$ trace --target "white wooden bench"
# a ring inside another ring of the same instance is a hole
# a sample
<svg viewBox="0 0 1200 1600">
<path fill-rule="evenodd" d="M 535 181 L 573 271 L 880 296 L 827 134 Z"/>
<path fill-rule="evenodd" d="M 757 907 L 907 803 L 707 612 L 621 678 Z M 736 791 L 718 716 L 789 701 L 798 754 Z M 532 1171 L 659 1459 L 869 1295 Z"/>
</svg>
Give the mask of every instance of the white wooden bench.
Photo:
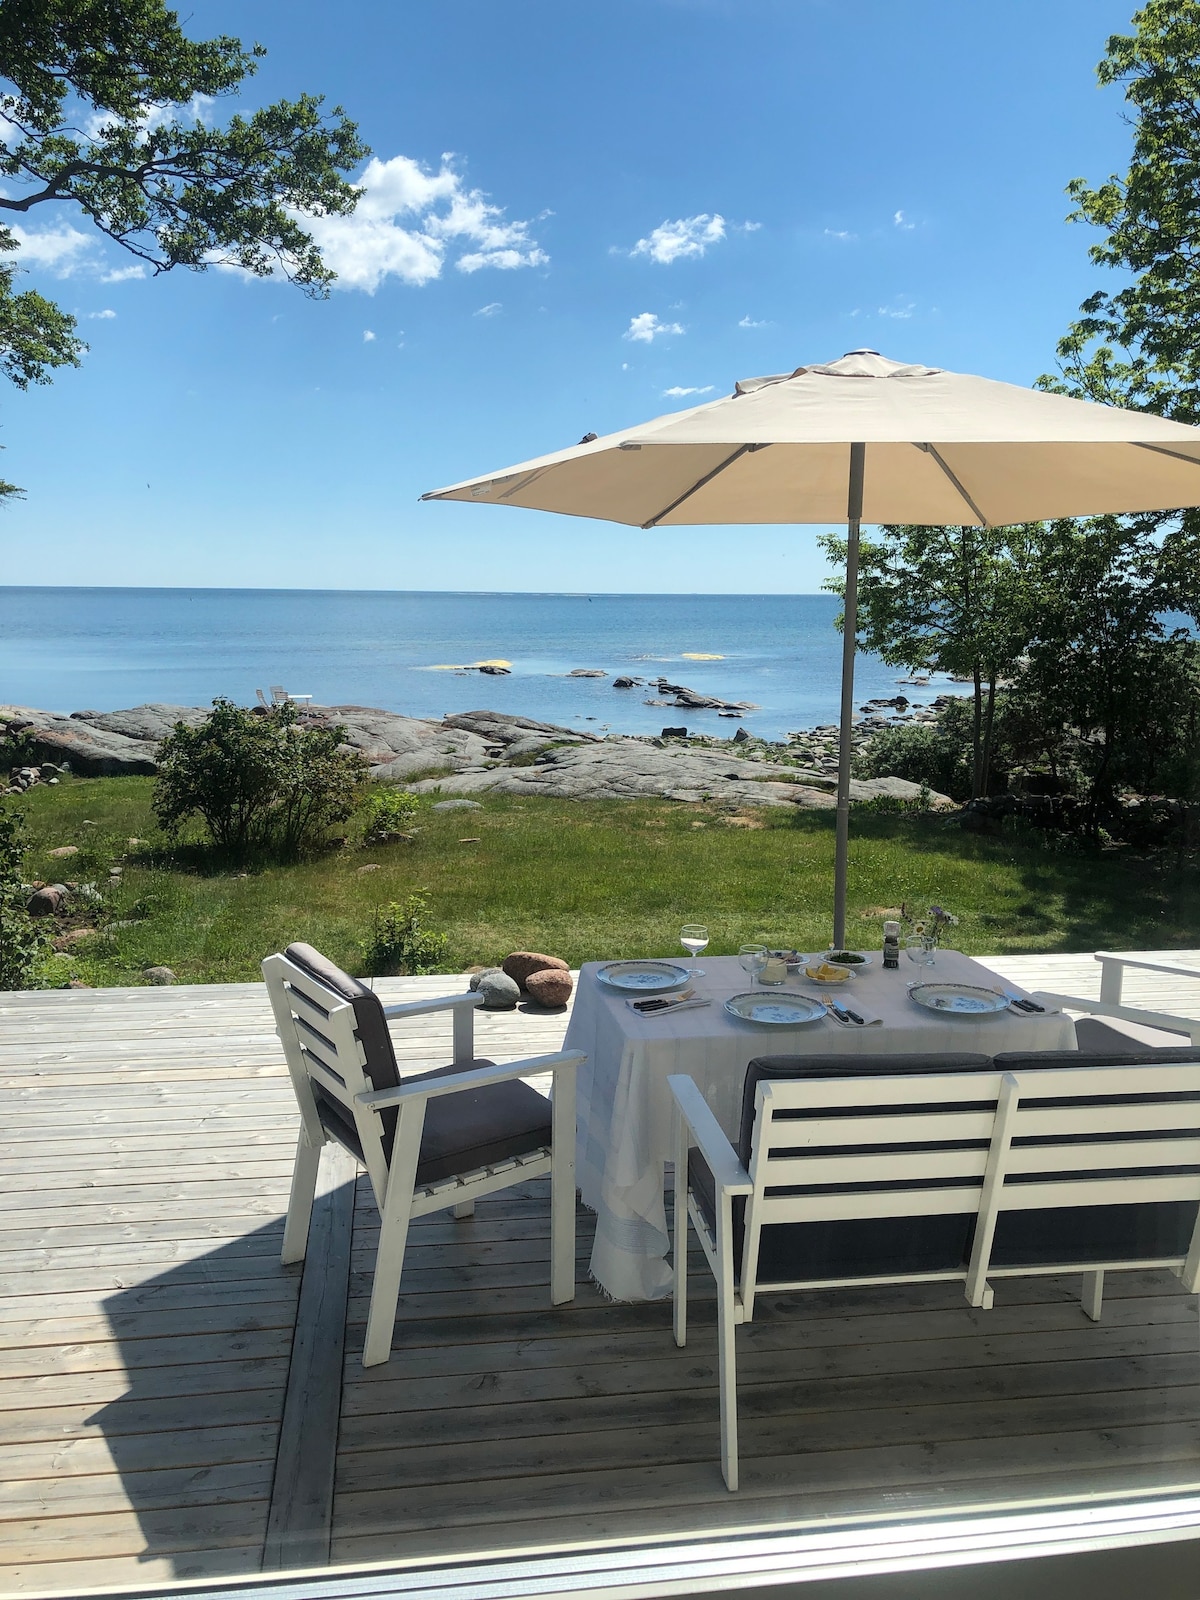
<svg viewBox="0 0 1200 1600">
<path fill-rule="evenodd" d="M 722 1470 L 729 1489 L 738 1487 L 735 1327 L 753 1319 L 756 1293 L 909 1282 L 961 1281 L 970 1306 L 989 1309 L 993 1300 L 992 1278 L 1036 1274 L 1084 1273 L 1083 1311 L 1099 1320 L 1105 1271 L 1169 1267 L 1194 1294 L 1200 1271 L 1200 1050 L 1194 1063 L 942 1071 L 910 1071 L 897 1076 L 844 1075 L 758 1081 L 750 1159 L 744 1166 L 690 1076 L 668 1078 L 678 1113 L 675 1165 L 674 1336 L 681 1347 L 687 1335 L 687 1221 L 697 1233 L 717 1285 Z M 801 1230 L 792 1230 L 799 1270 L 764 1285 L 759 1273 L 763 1228 L 787 1224 L 938 1218 L 961 1222 L 961 1256 L 933 1270 L 869 1277 L 805 1272 Z M 1054 1235 L 1080 1207 L 1142 1206 L 1172 1208 L 1174 1248 L 1157 1254 L 1081 1260 L 1055 1254 Z M 1026 1261 L 1009 1245 L 997 1251 L 997 1234 L 1020 1212 L 1028 1219 L 1008 1229 L 1010 1240 L 1040 1231 L 1050 1247 Z"/>
</svg>

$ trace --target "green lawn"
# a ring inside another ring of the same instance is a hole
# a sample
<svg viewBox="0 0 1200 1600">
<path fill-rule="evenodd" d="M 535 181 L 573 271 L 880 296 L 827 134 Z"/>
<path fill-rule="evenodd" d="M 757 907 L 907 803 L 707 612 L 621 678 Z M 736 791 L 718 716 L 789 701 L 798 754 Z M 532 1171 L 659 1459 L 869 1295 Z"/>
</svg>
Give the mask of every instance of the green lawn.
<svg viewBox="0 0 1200 1600">
<path fill-rule="evenodd" d="M 713 953 L 729 952 L 751 937 L 813 950 L 829 940 L 833 844 L 833 814 L 764 810 L 732 819 L 713 808 L 660 801 L 580 803 L 491 797 L 480 811 L 420 812 L 416 842 L 364 850 L 355 839 L 319 860 L 240 873 L 169 855 L 148 810 L 152 779 L 76 780 L 32 790 L 18 802 L 35 845 L 26 872 L 38 879 L 96 881 L 105 892 L 105 911 L 73 922 L 126 922 L 84 941 L 56 963 L 54 982 L 76 977 L 95 985 L 138 983 L 144 967 L 162 964 L 189 982 L 255 979 L 261 957 L 295 939 L 307 940 L 344 965 L 358 970 L 375 909 L 420 887 L 429 893 L 431 925 L 449 934 L 446 971 L 498 960 L 514 948 L 539 948 L 577 962 L 602 957 L 679 954 L 678 927 L 688 919 L 709 924 Z M 906 902 L 918 911 L 937 901 L 960 915 L 956 943 L 970 952 L 1200 946 L 1200 874 L 1193 862 L 1065 853 L 1024 837 L 979 837 L 935 817 L 891 816 L 856 812 L 852 822 L 850 940 L 872 949 L 880 942 L 880 910 Z M 45 851 L 73 843 L 80 855 L 54 860 Z M 109 891 L 109 867 L 123 864 L 123 879 Z"/>
</svg>

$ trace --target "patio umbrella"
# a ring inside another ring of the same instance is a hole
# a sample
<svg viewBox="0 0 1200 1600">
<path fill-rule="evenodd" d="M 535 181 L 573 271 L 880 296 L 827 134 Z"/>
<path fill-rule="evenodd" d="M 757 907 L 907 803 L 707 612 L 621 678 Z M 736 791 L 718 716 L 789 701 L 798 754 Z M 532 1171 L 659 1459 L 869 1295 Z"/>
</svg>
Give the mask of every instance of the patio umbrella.
<svg viewBox="0 0 1200 1600">
<path fill-rule="evenodd" d="M 475 478 L 424 494 L 422 500 L 458 500 L 525 507 L 652 528 L 708 524 L 848 523 L 849 539 L 845 605 L 834 897 L 833 944 L 844 945 L 859 532 L 861 522 L 997 526 L 1054 518 L 1164 510 L 1200 505 L 1200 430 L 1143 413 L 889 359 L 871 350 L 856 350 L 833 362 L 739 382 L 732 395 Z"/>
</svg>

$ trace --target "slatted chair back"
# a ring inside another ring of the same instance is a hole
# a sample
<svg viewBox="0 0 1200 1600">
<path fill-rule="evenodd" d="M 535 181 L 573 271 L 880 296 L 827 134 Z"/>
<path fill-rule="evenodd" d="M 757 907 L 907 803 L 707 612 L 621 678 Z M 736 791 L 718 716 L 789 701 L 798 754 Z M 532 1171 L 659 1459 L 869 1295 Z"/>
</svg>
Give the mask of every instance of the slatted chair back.
<svg viewBox="0 0 1200 1600">
<path fill-rule="evenodd" d="M 740 1280 L 745 1321 L 752 1319 L 762 1227 L 783 1224 L 927 1216 L 974 1216 L 978 1211 L 1002 1075 L 985 1069 L 979 1072 L 933 1073 L 792 1080 L 764 1079 L 758 1083 L 748 1174 L 754 1189 L 747 1198 Z M 809 1277 L 781 1283 L 772 1277 L 771 1290 L 815 1286 Z M 923 1279 L 962 1276 L 951 1272 L 912 1274 Z"/>
<path fill-rule="evenodd" d="M 988 1275 L 1138 1265 L 1171 1265 L 1194 1293 L 1200 1268 L 1196 1214 L 1200 1196 L 1200 1057 L 1190 1064 L 1124 1066 L 760 1081 L 757 1088 L 740 1279 L 742 1319 L 752 1319 L 762 1228 L 776 1224 L 965 1215 L 973 1220 L 970 1261 L 963 1269 L 908 1275 L 916 1279 L 966 1279 L 968 1298 L 976 1306 L 991 1306 Z M 1019 1248 L 994 1265 L 993 1252 L 1009 1213 L 1040 1213 L 1039 1228 L 1053 1246 L 1056 1221 L 1077 1208 L 1174 1204 L 1188 1207 L 1188 1236 L 1182 1249 L 1149 1259 L 1072 1262 L 1069 1252 L 1052 1264 L 1021 1261 Z M 811 1277 L 782 1283 L 772 1276 L 771 1290 L 818 1286 Z"/>
<path fill-rule="evenodd" d="M 366 1073 L 366 1053 L 358 1032 L 354 1007 L 281 953 L 264 960 L 263 971 L 277 1027 L 309 1144 L 319 1149 L 327 1137 L 324 1124 L 332 1116 L 355 1130 L 378 1206 L 383 1207 L 388 1181 L 388 1161 L 381 1115 L 364 1107 L 356 1098 L 383 1086 Z"/>
</svg>

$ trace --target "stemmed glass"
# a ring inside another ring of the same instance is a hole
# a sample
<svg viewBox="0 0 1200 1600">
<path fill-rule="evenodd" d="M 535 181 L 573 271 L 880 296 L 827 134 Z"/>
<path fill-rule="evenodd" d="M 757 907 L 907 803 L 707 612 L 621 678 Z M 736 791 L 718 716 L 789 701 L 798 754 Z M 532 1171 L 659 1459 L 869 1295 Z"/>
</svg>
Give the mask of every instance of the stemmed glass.
<svg viewBox="0 0 1200 1600">
<path fill-rule="evenodd" d="M 706 926 L 695 924 L 685 924 L 681 930 L 680 943 L 691 956 L 695 957 L 702 953 L 709 943 L 709 934 Z M 686 968 L 690 976 L 697 977 L 703 975 L 703 970 L 695 967 Z"/>
<path fill-rule="evenodd" d="M 754 982 L 758 982 L 768 960 L 768 951 L 766 945 L 755 943 L 740 945 L 738 958 L 740 964 Z"/>
</svg>

